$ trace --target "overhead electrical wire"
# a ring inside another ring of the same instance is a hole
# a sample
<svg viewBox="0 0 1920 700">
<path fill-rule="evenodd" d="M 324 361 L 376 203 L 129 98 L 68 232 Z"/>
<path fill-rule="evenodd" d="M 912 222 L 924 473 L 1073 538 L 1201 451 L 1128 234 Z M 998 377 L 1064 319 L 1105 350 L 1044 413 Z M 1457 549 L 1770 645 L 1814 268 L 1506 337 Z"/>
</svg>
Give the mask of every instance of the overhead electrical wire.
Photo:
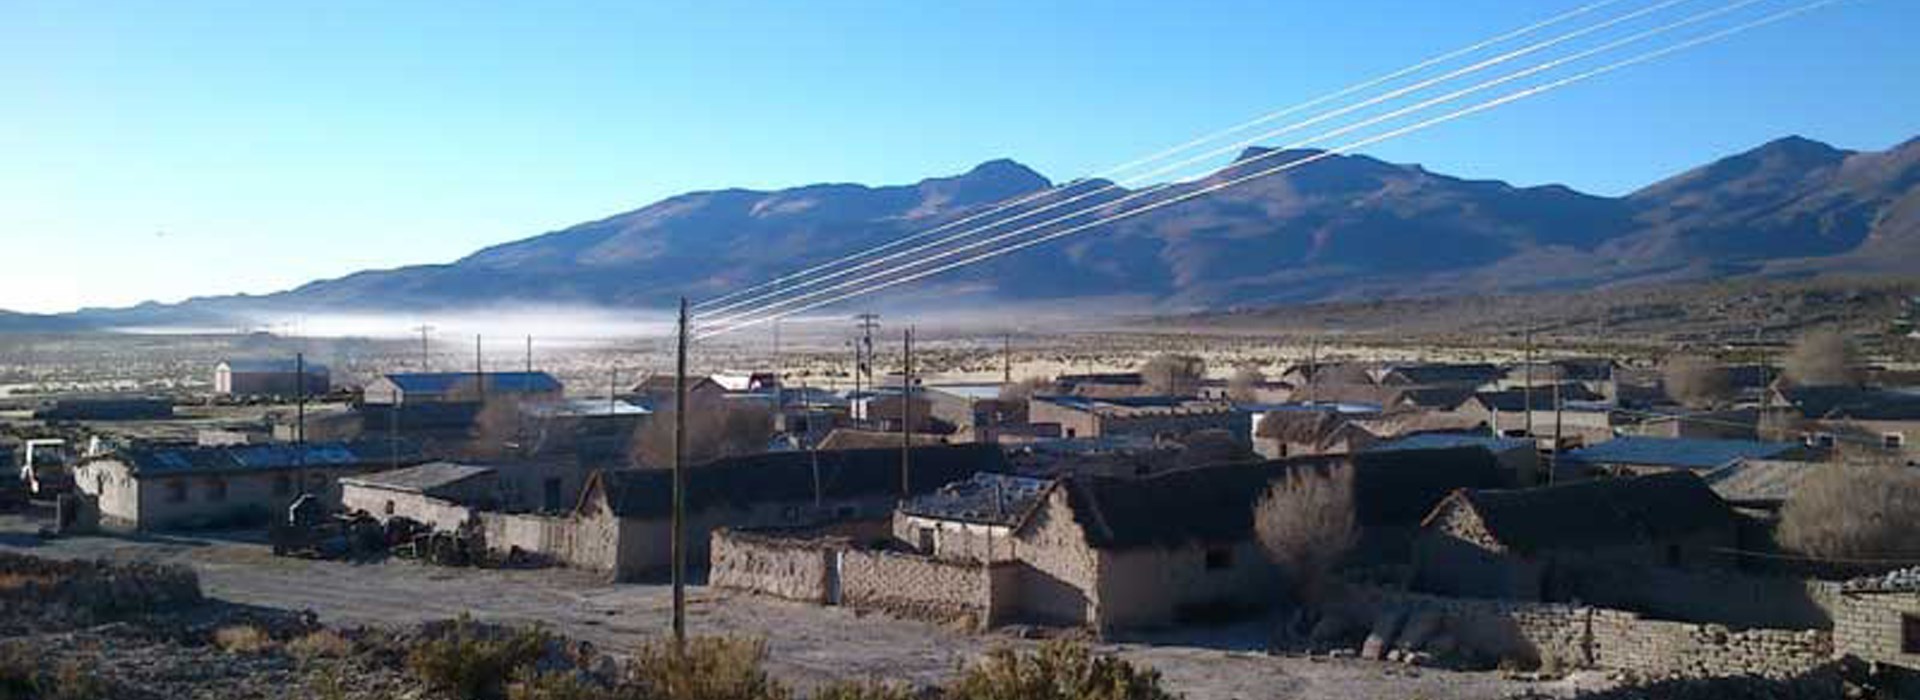
<svg viewBox="0 0 1920 700">
<path fill-rule="evenodd" d="M 1111 168 L 1091 176 L 1079 178 L 994 205 L 988 209 L 927 230 L 846 255 L 739 290 L 699 302 L 693 307 L 695 311 L 721 312 L 751 301 L 728 302 L 770 288 L 784 287 L 788 282 L 952 229 L 1073 188 L 1081 184 L 1119 176 L 1140 166 L 1162 160 L 1188 150 L 1314 107 L 1418 73 L 1429 68 L 1565 21 L 1617 4 L 1624 0 L 1600 0 L 1540 21 L 1422 61 L 1412 65 L 1342 89 L 1185 142 Z"/>
<path fill-rule="evenodd" d="M 975 255 L 795 308 L 760 315 L 702 331 L 697 337 L 704 339 L 783 318 L 858 296 L 862 296 L 1020 250 L 1092 228 L 1183 202 L 1246 182 L 1266 177 L 1327 158 L 1479 113 L 1525 98 L 1535 96 L 1625 68 L 1719 40 L 1843 1 L 1839 0 L 1816 0 L 1726 28 L 1586 71 L 1523 89 L 1436 117 L 1346 144 L 1265 170 L 1210 185 L 1181 195 Z"/>
<path fill-rule="evenodd" d="M 753 317 L 886 277 L 912 267 L 929 264 L 955 255 L 1118 206 L 1125 203 L 1158 194 L 1166 189 L 1289 153 L 1293 150 L 1415 113 L 1475 93 L 1704 21 L 1747 7 L 1766 0 L 1741 0 L 1640 32 L 1411 105 L 1240 160 L 1224 168 L 1212 169 L 1194 176 L 1156 185 L 1114 200 L 1091 206 L 1032 225 L 945 250 L 900 266 L 765 304 L 755 309 L 724 315 L 705 324 L 706 328 L 725 327 Z"/>
</svg>

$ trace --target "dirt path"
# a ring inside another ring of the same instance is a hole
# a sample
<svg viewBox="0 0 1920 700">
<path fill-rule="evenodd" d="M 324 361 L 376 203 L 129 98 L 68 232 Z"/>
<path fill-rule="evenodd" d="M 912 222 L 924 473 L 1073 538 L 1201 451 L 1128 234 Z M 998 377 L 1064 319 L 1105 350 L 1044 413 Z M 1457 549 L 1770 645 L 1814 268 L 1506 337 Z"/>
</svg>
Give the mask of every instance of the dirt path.
<svg viewBox="0 0 1920 700">
<path fill-rule="evenodd" d="M 325 623 L 340 625 L 400 625 L 467 614 L 483 620 L 538 624 L 609 649 L 626 649 L 666 633 L 670 617 L 670 590 L 660 585 L 609 584 L 583 572 L 564 570 L 499 571 L 439 568 L 398 560 L 362 564 L 275 558 L 259 543 L 195 537 L 76 537 L 42 541 L 32 535 L 38 524 L 12 515 L 0 517 L 0 548 L 58 558 L 132 558 L 182 563 L 197 569 L 208 596 L 250 605 L 315 612 Z M 773 671 L 784 679 L 806 687 L 830 678 L 863 677 L 933 684 L 994 646 L 1029 643 L 1002 635 L 976 635 L 927 624 L 697 587 L 689 595 L 689 628 L 697 634 L 737 634 L 766 638 L 771 648 Z M 1275 698 L 1428 698 L 1432 700 L 1498 698 L 1524 691 L 1568 694 L 1569 684 L 1529 684 L 1506 680 L 1495 674 L 1405 669 L 1380 663 L 1279 658 L 1242 650 L 1255 646 L 1256 628 L 1191 632 L 1148 644 L 1114 644 L 1104 648 L 1157 668 L 1176 690 L 1192 700 Z"/>
</svg>

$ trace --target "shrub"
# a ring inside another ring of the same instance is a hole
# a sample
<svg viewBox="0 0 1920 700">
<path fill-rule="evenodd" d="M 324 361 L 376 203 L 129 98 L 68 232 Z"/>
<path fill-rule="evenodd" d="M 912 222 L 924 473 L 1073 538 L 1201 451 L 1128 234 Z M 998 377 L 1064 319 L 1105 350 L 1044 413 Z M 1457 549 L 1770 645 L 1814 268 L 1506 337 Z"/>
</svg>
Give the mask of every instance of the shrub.
<svg viewBox="0 0 1920 700">
<path fill-rule="evenodd" d="M 1352 467 L 1340 466 L 1326 470 L 1303 468 L 1292 471 L 1281 481 L 1272 485 L 1256 506 L 1255 525 L 1258 540 L 1269 557 L 1290 579 L 1296 600 L 1308 603 L 1320 603 L 1332 590 L 1335 569 L 1357 541 L 1358 535 L 1353 492 Z"/>
<path fill-rule="evenodd" d="M 1799 485 L 1782 507 L 1779 540 L 1784 547 L 1819 559 L 1890 559 L 1907 560 L 1920 558 L 1920 540 L 1911 535 L 1912 524 L 1920 521 L 1920 472 L 1904 467 L 1872 463 L 1842 463 L 1817 466 Z"/>
<path fill-rule="evenodd" d="M 955 700 L 1171 700 L 1174 696 L 1164 688 L 1158 672 L 1149 668 L 1140 668 L 1110 655 L 1094 655 L 1085 646 L 1057 640 L 1045 644 L 1033 654 L 1021 654 L 1005 649 L 993 651 L 982 661 L 967 668 L 949 688 L 948 696 Z"/>
<path fill-rule="evenodd" d="M 1806 333 L 1797 340 L 1786 357 L 1784 370 L 1786 378 L 1795 384 L 1806 386 L 1854 384 L 1858 381 L 1856 370 L 1858 362 L 1857 350 L 1849 338 L 1836 331 L 1823 330 Z"/>
<path fill-rule="evenodd" d="M 1681 404 L 1696 408 L 1706 408 L 1732 397 L 1733 393 L 1732 380 L 1727 370 L 1708 358 L 1689 355 L 1670 357 L 1662 368 L 1663 385 L 1668 396 Z"/>
<path fill-rule="evenodd" d="M 562 672 L 534 673 L 508 686 L 507 700 L 622 700 L 614 691 L 584 679 L 578 673 Z"/>
<path fill-rule="evenodd" d="M 1140 369 L 1143 381 L 1152 393 L 1165 396 L 1193 396 L 1197 393 L 1206 369 L 1205 361 L 1194 355 L 1162 354 L 1149 359 Z"/>
<path fill-rule="evenodd" d="M 463 700 L 504 697 L 507 680 L 530 671 L 542 655 L 550 640 L 548 633 L 535 629 L 506 632 L 489 632 L 463 616 L 439 637 L 420 643 L 407 656 L 406 665 L 417 678 L 432 688 L 450 693 Z"/>
<path fill-rule="evenodd" d="M 214 633 L 213 640 L 216 646 L 225 651 L 238 654 L 259 654 L 270 650 L 276 645 L 267 632 L 253 625 L 232 625 L 217 629 Z"/>
<path fill-rule="evenodd" d="M 809 696 L 809 700 L 915 700 L 918 696 L 908 687 L 874 681 L 853 682 L 849 681 L 841 681 L 819 688 Z"/>
<path fill-rule="evenodd" d="M 350 655 L 354 649 L 353 643 L 330 629 L 321 629 L 290 641 L 286 645 L 287 651 L 296 657 L 301 659 L 324 658 L 340 658 Z"/>
<path fill-rule="evenodd" d="M 687 639 L 684 653 L 677 651 L 671 641 L 653 642 L 642 647 L 635 653 L 631 683 L 636 697 L 651 700 L 785 700 L 791 697 L 790 691 L 769 677 L 764 667 L 768 649 L 763 641 L 716 637 Z"/>
<path fill-rule="evenodd" d="M 116 696 L 111 685 L 98 677 L 90 674 L 85 667 L 73 662 L 62 663 L 49 674 L 42 661 L 34 658 L 27 647 L 22 644 L 10 643 L 0 648 L 0 700 L 109 700 Z"/>
<path fill-rule="evenodd" d="M 1267 380 L 1264 375 L 1257 366 L 1250 364 L 1244 364 L 1235 368 L 1228 381 L 1228 396 L 1231 400 L 1239 402 L 1252 402 L 1258 399 L 1257 388 Z"/>
</svg>

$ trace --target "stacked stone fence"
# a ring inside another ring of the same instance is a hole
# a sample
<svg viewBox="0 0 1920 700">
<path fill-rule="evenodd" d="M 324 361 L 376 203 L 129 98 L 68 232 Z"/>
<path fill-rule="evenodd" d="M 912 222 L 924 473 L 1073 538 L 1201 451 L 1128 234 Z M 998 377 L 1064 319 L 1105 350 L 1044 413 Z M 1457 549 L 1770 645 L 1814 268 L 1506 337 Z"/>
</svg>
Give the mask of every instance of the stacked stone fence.
<svg viewBox="0 0 1920 700">
<path fill-rule="evenodd" d="M 987 628 L 1010 615 L 1017 583 L 1017 568 L 1008 562 L 984 566 L 981 562 L 945 560 L 909 552 L 861 546 L 852 538 L 716 530 L 711 539 L 710 585 L 816 604 L 836 604 L 909 618 Z M 837 573 L 838 601 L 832 598 Z"/>
<path fill-rule="evenodd" d="M 1631 612 L 1579 605 L 1439 597 L 1381 588 L 1362 588 L 1357 597 L 1375 616 L 1373 645 L 1423 652 L 1442 639 L 1445 645 L 1486 657 L 1530 663 L 1630 671 L 1651 676 L 1714 677 L 1742 675 L 1788 678 L 1806 674 L 1830 662 L 1834 656 L 1832 634 L 1824 630 L 1749 629 L 1736 631 L 1721 625 L 1648 619 Z"/>
</svg>

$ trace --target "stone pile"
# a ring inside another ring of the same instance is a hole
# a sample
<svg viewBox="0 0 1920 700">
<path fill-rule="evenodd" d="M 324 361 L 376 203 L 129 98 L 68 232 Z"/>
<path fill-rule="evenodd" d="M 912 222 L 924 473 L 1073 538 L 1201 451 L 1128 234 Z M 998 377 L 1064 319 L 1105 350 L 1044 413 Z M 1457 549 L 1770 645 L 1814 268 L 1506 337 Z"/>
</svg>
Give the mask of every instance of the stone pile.
<svg viewBox="0 0 1920 700">
<path fill-rule="evenodd" d="M 1907 592 L 1920 591 L 1920 566 L 1892 571 L 1881 575 L 1854 579 L 1841 584 L 1842 592 Z"/>
</svg>

